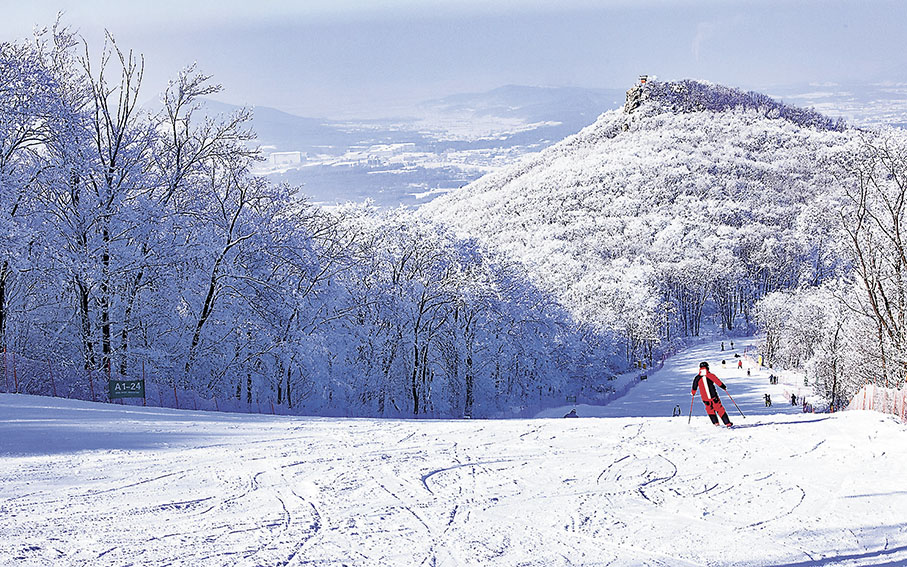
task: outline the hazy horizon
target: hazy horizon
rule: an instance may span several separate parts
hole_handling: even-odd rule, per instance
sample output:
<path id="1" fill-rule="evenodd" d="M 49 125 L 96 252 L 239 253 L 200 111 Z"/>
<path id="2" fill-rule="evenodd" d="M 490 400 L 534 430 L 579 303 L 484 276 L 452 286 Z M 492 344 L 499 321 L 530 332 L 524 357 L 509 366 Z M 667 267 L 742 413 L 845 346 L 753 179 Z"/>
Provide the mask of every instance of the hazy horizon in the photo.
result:
<path id="1" fill-rule="evenodd" d="M 273 1 L 252 6 L 238 0 L 187 2 L 174 1 L 119 3 L 104 0 L 66 1 L 6 5 L 0 40 L 11 41 L 29 36 L 35 26 L 51 26 L 60 10 L 64 12 L 62 22 L 83 34 L 94 57 L 100 52 L 105 28 L 112 32 L 121 47 L 145 55 L 144 96 L 151 98 L 182 68 L 194 62 L 226 88 L 215 99 L 230 103 L 268 106 L 301 116 L 387 115 L 421 101 L 463 92 L 482 92 L 506 85 L 599 88 L 628 88 L 640 73 L 655 74 L 665 80 L 693 78 L 764 92 L 783 86 L 890 82 L 907 84 L 907 53 L 899 46 L 900 28 L 907 20 L 907 7 L 899 2 L 800 1 L 638 0 L 544 2 L 507 0 L 489 4 L 471 0 L 445 1 L 390 0 L 383 2 L 310 0 L 304 3 Z"/>

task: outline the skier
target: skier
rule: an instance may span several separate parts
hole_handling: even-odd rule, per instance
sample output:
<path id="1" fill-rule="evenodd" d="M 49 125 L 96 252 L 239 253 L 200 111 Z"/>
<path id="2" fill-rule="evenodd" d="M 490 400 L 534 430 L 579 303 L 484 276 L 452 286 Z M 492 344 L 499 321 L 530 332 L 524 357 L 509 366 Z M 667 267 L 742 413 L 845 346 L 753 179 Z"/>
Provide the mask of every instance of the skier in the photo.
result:
<path id="1" fill-rule="evenodd" d="M 725 346 L 723 340 L 721 343 L 721 351 L 723 352 L 725 350 Z"/>
<path id="2" fill-rule="evenodd" d="M 679 404 L 677 405 L 675 405 L 675 406 L 672 413 L 672 417 L 677 417 L 682 415 L 682 411 Z"/>
<path id="3" fill-rule="evenodd" d="M 764 394 L 765 407 L 771 407 L 772 405 L 770 394 L 766 393 L 767 394 Z"/>
<path id="4" fill-rule="evenodd" d="M 730 427 L 733 425 L 728 416 L 726 411 L 723 406 L 715 388 L 716 385 L 724 390 L 728 389 L 713 373 L 709 372 L 709 366 L 707 362 L 701 362 L 699 372 L 694 379 L 692 384 L 691 395 L 694 395 L 698 389 L 710 419 L 714 425 L 719 426 L 719 416 L 723 421 L 726 427 Z"/>
<path id="5" fill-rule="evenodd" d="M 739 360 L 738 363 L 738 369 L 742 369 L 742 360 Z"/>
<path id="6" fill-rule="evenodd" d="M 576 411 L 575 407 L 574 409 L 571 409 L 571 411 L 565 415 L 564 414 L 564 418 L 577 418 L 578 416 L 576 412 Z"/>

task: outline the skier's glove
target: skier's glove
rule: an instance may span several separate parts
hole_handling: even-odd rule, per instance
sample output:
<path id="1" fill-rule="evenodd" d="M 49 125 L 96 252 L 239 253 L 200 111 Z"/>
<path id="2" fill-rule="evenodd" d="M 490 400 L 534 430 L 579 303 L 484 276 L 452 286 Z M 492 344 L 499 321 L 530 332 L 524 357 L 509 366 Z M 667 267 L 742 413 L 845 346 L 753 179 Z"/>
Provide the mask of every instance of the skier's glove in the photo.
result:
<path id="1" fill-rule="evenodd" d="M 726 385 L 722 384 L 720 387 L 724 390 L 726 391 L 727 389 Z"/>

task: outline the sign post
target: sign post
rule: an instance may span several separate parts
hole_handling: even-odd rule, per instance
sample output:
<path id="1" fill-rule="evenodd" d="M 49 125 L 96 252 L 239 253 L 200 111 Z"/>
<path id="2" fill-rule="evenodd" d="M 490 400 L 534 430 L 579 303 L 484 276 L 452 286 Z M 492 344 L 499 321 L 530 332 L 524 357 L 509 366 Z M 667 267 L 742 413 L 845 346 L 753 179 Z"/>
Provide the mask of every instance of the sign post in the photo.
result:
<path id="1" fill-rule="evenodd" d="M 145 398 L 145 385 L 144 380 L 115 380 L 111 379 L 108 383 L 109 393 L 109 399 L 136 398 Z"/>
<path id="2" fill-rule="evenodd" d="M 53 392 L 53 397 L 57 397 L 57 394 L 56 390 L 54 377 L 52 367 L 50 362 L 48 358 L 48 366 L 49 374 L 51 379 Z"/>

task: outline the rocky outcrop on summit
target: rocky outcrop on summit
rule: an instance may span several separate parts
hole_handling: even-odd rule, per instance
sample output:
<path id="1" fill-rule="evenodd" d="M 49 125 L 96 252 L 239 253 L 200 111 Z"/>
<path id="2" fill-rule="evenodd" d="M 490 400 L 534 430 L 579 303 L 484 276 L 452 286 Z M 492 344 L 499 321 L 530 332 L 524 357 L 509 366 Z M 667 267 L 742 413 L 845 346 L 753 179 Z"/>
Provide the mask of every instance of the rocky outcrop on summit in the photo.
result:
<path id="1" fill-rule="evenodd" d="M 640 84 L 633 87 L 626 92 L 626 101 L 624 107 L 624 111 L 626 114 L 630 114 L 639 107 L 645 99 L 648 92 L 645 87 L 645 84 Z"/>
<path id="2" fill-rule="evenodd" d="M 674 113 L 687 113 L 708 111 L 715 112 L 723 112 L 733 110 L 749 110 L 768 118 L 784 119 L 800 126 L 827 130 L 842 131 L 846 128 L 844 121 L 827 117 L 813 110 L 783 104 L 766 95 L 755 92 L 745 92 L 725 86 L 690 80 L 674 82 L 650 82 L 638 85 L 628 92 L 625 112 L 629 113 L 641 105 L 642 101 L 652 100 L 652 111 L 670 111 Z M 631 92 L 633 101 L 638 101 L 631 107 Z"/>

